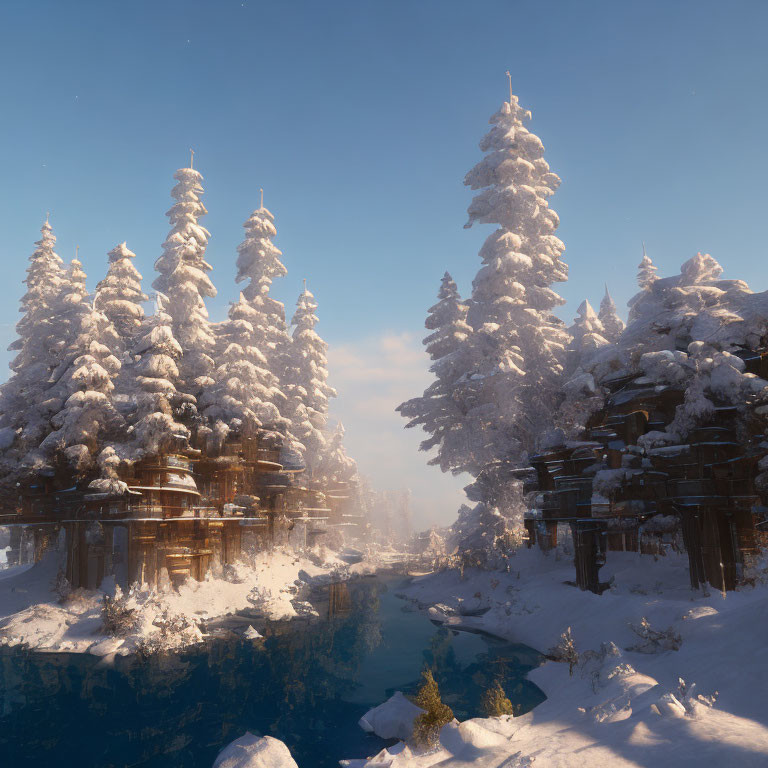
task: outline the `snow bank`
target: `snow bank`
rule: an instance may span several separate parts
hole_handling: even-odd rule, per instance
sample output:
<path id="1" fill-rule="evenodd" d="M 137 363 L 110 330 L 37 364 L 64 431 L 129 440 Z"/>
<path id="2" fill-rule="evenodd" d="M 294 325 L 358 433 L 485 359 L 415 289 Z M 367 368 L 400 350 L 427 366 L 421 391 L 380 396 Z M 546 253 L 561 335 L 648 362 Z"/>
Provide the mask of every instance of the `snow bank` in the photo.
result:
<path id="1" fill-rule="evenodd" d="M 689 587 L 686 557 L 671 555 L 663 558 L 611 552 L 601 576 L 613 584 L 601 597 L 564 584 L 572 578 L 572 562 L 532 550 L 518 553 L 512 573 L 466 572 L 464 580 L 452 570 L 415 579 L 405 593 L 425 610 L 439 603 L 442 609 L 429 614 L 450 626 L 482 630 L 543 650 L 553 646 L 569 626 L 580 658 L 570 676 L 568 664 L 549 662 L 531 672 L 529 677 L 549 698 L 525 716 L 478 719 L 443 728 L 438 749 L 421 755 L 401 743 L 367 759 L 345 761 L 349 768 L 414 768 L 471 766 L 478 768 L 526 768 L 530 766 L 599 768 L 731 765 L 762 767 L 768 764 L 768 722 L 760 680 L 768 679 L 768 657 L 764 651 L 764 639 L 768 634 L 768 585 L 761 584 L 724 595 L 693 592 Z M 472 598 L 489 608 L 482 616 L 460 616 L 461 603 Z"/>
<path id="2" fill-rule="evenodd" d="M 414 720 L 420 714 L 424 711 L 404 696 L 402 692 L 397 691 L 392 697 L 382 704 L 368 711 L 359 721 L 360 727 L 367 732 L 372 732 L 384 739 L 399 739 L 405 741 L 412 737 Z"/>
<path id="3" fill-rule="evenodd" d="M 63 552 L 51 551 L 37 564 L 0 580 L 0 645 L 23 645 L 39 651 L 89 652 L 101 656 L 179 649 L 203 641 L 206 624 L 212 620 L 246 610 L 264 619 L 281 620 L 313 615 L 315 609 L 298 598 L 306 588 L 327 582 L 329 573 L 337 580 L 348 577 L 349 573 L 339 567 L 335 559 L 319 564 L 317 556 L 310 560 L 291 551 L 279 549 L 255 554 L 248 561 L 229 566 L 216 578 L 210 574 L 203 583 L 188 579 L 176 592 L 167 584 L 161 588 L 136 587 L 124 596 L 105 580 L 100 591 L 77 590 L 62 596 L 56 587 L 57 577 L 63 566 Z M 111 636 L 104 625 L 105 595 L 113 604 L 113 624 L 121 628 Z"/>
<path id="4" fill-rule="evenodd" d="M 247 731 L 246 734 L 231 743 L 220 752 L 212 768 L 298 768 L 287 747 L 283 742 L 269 736 L 258 737 Z"/>

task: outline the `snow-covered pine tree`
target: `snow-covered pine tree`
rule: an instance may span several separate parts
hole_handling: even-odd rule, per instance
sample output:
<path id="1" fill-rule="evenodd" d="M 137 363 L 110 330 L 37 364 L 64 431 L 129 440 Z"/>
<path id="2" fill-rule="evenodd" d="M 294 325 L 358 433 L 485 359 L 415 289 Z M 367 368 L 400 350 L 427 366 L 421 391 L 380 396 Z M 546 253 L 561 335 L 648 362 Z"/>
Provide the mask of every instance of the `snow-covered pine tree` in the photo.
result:
<path id="1" fill-rule="evenodd" d="M 468 364 L 463 384 L 456 392 L 479 439 L 471 447 L 478 468 L 495 459 L 519 460 L 534 449 L 552 424 L 562 378 L 568 336 L 564 325 L 551 311 L 564 302 L 550 285 L 567 280 L 567 265 L 560 259 L 565 245 L 554 234 L 560 220 L 547 201 L 561 183 L 543 158 L 544 149 L 540 139 L 523 125 L 531 113 L 519 106 L 517 97 L 510 93 L 510 98 L 491 119 L 492 127 L 479 145 L 485 156 L 467 175 L 464 183 L 478 192 L 469 206 L 467 227 L 480 222 L 500 225 L 486 240 L 480 252 L 483 265 L 474 280 L 468 320 L 473 329 L 465 359 Z"/>
<path id="2" fill-rule="evenodd" d="M 215 347 L 215 337 L 211 329 L 204 298 L 216 296 L 216 290 L 207 274 L 212 268 L 204 259 L 210 233 L 197 222 L 207 212 L 200 198 L 203 192 L 201 174 L 191 167 L 177 170 L 173 177 L 178 181 L 171 193 L 175 203 L 167 213 L 172 227 L 163 245 L 163 252 L 155 264 L 158 275 L 152 286 L 166 296 L 166 313 L 171 317 L 173 334 L 184 352 L 179 362 L 179 390 L 185 397 L 181 398 L 187 405 L 181 412 L 191 416 L 195 411 L 196 400 L 206 388 L 214 384 L 211 376 L 214 366 L 212 355 Z"/>
<path id="3" fill-rule="evenodd" d="M 645 245 L 643 242 L 643 256 L 638 268 L 637 282 L 640 288 L 644 290 L 649 288 L 659 279 L 657 275 L 657 269 L 646 252 Z"/>
<path id="4" fill-rule="evenodd" d="M 603 331 L 602 335 L 611 343 L 617 342 L 625 327 L 624 321 L 619 317 L 615 303 L 610 295 L 607 285 L 605 287 L 605 293 L 601 301 L 598 317 L 603 327 Z"/>
<path id="5" fill-rule="evenodd" d="M 220 324 L 218 332 L 219 342 L 218 364 L 214 376 L 214 384 L 204 393 L 200 404 L 212 430 L 211 437 L 219 441 L 225 438 L 230 430 L 242 434 L 251 434 L 261 426 L 278 427 L 282 420 L 274 402 L 278 397 L 277 378 L 268 368 L 267 360 L 262 350 L 266 345 L 266 330 L 263 326 L 264 317 L 241 293 L 238 301 L 231 304 L 226 322 Z"/>
<path id="6" fill-rule="evenodd" d="M 83 297 L 87 296 L 86 282 L 87 276 L 83 268 L 82 263 L 77 256 L 70 262 L 67 271 L 67 276 L 74 292 Z"/>
<path id="7" fill-rule="evenodd" d="M 58 328 L 64 339 L 60 363 L 51 375 L 50 385 L 45 394 L 43 405 L 50 404 L 50 410 L 58 403 L 62 407 L 49 419 L 52 429 L 38 447 L 27 454 L 25 464 L 33 470 L 56 463 L 61 457 L 79 475 L 91 470 L 106 438 L 120 436 L 124 423 L 112 404 L 113 380 L 120 368 L 120 362 L 111 350 L 119 343 L 116 331 L 104 313 L 94 308 L 85 292 L 85 274 L 77 258 L 72 262 L 67 279 L 59 292 L 54 310 L 60 321 Z"/>
<path id="8" fill-rule="evenodd" d="M 163 298 L 158 295 L 154 314 L 144 319 L 131 349 L 131 355 L 134 361 L 124 372 L 131 383 L 132 395 L 135 399 L 137 408 L 131 419 L 130 440 L 127 459 L 135 459 L 159 453 L 178 440 L 190 437 L 187 428 L 175 420 L 171 405 L 176 396 L 179 379 L 178 361 L 182 358 L 182 348 L 173 335 L 172 318 L 165 312 Z"/>
<path id="9" fill-rule="evenodd" d="M 262 189 L 260 207 L 254 211 L 244 224 L 245 236 L 238 249 L 236 282 L 248 281 L 242 292 L 247 301 L 262 314 L 263 320 L 259 325 L 265 329 L 265 344 L 261 349 L 267 358 L 268 366 L 279 382 L 275 404 L 285 417 L 287 412 L 287 402 L 282 392 L 286 364 L 290 351 L 291 340 L 288 329 L 284 304 L 269 295 L 273 280 L 286 275 L 287 271 L 281 260 L 282 252 L 272 243 L 276 233 L 273 214 L 263 205 L 263 191 Z"/>
<path id="10" fill-rule="evenodd" d="M 41 229 L 42 235 L 30 257 L 25 281 L 27 290 L 21 301 L 22 317 L 16 326 L 18 337 L 8 349 L 18 352 L 11 364 L 12 375 L 2 388 L 0 399 L 0 450 L 3 455 L 2 470 L 13 472 L 18 468 L 18 460 L 29 449 L 37 446 L 47 430 L 49 414 L 40 408 L 50 375 L 58 364 L 60 348 L 55 325 L 58 295 L 66 278 L 64 263 L 54 250 L 56 240 L 47 217 Z"/>
<path id="11" fill-rule="evenodd" d="M 604 335 L 604 327 L 588 300 L 585 299 L 577 309 L 577 315 L 574 319 L 574 324 L 568 329 L 571 339 L 569 348 L 573 356 L 572 368 L 577 368 L 599 348 L 609 343 Z"/>
<path id="12" fill-rule="evenodd" d="M 430 308 L 425 324 L 426 328 L 431 331 L 423 341 L 433 364 L 430 369 L 435 374 L 435 380 L 422 395 L 400 404 L 396 410 L 409 420 L 407 427 L 421 426 L 430 437 L 421 443 L 420 449 L 426 451 L 437 448 L 436 454 L 428 463 L 441 466 L 442 471 L 463 470 L 466 454 L 465 416 L 453 394 L 454 386 L 458 378 L 465 373 L 461 354 L 457 354 L 462 348 L 472 331 L 466 320 L 468 306 L 461 300 L 457 287 L 450 274 L 445 272 L 438 293 L 438 302 Z"/>
<path id="13" fill-rule="evenodd" d="M 109 264 L 107 274 L 97 285 L 94 302 L 96 307 L 101 310 L 113 324 L 120 338 L 121 349 L 115 351 L 123 352 L 130 348 L 144 318 L 144 310 L 142 304 L 149 299 L 142 291 L 142 277 L 134 265 L 135 255 L 123 241 L 108 253 Z"/>
<path id="14" fill-rule="evenodd" d="M 609 341 L 604 336 L 605 331 L 601 321 L 594 311 L 588 300 L 584 300 L 579 307 L 573 324 L 569 329 L 571 340 L 569 347 L 569 363 L 567 369 L 568 376 L 562 387 L 562 399 L 557 413 L 556 424 L 568 439 L 575 437 L 581 432 L 590 414 L 602 406 L 603 398 L 591 372 L 593 361 L 600 350 L 609 345 Z"/>
<path id="15" fill-rule="evenodd" d="M 305 283 L 304 290 L 298 297 L 296 310 L 292 319 L 294 327 L 291 346 L 287 356 L 284 390 L 288 400 L 287 414 L 291 420 L 291 433 L 304 447 L 303 457 L 310 473 L 316 468 L 322 456 L 326 443 L 325 431 L 327 427 L 329 398 L 336 396 L 336 391 L 328 385 L 327 354 L 327 345 L 315 330 L 318 319 L 315 313 L 318 305 Z"/>
<path id="16" fill-rule="evenodd" d="M 328 440 L 316 471 L 316 476 L 322 478 L 331 483 L 345 482 L 349 483 L 357 481 L 357 463 L 347 455 L 344 446 L 344 439 L 345 431 L 343 425 L 339 422 L 333 434 Z"/>

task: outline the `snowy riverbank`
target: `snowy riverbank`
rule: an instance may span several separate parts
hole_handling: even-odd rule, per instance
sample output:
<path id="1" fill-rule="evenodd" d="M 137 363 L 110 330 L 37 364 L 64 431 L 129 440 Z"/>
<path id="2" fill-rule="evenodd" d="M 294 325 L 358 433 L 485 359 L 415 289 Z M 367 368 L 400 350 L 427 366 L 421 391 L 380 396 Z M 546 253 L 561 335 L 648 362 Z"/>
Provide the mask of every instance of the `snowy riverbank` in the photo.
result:
<path id="1" fill-rule="evenodd" d="M 35 651 L 85 652 L 105 656 L 143 651 L 179 649 L 203 641 L 208 624 L 227 616 L 244 611 L 258 619 L 286 620 L 301 616 L 312 616 L 314 611 L 305 598 L 312 587 L 365 574 L 374 568 L 366 562 L 348 566 L 331 553 L 297 554 L 290 550 L 279 549 L 255 554 L 250 560 L 226 567 L 217 577 L 209 576 L 203 583 L 189 580 L 177 590 L 134 589 L 119 601 L 119 610 L 125 627 L 116 637 L 104 630 L 103 603 L 105 594 L 114 594 L 114 587 L 104 583 L 103 590 L 77 590 L 62 598 L 54 585 L 62 565 L 62 552 L 50 551 L 37 565 L 0 571 L 0 646 L 25 646 Z"/>
<path id="2" fill-rule="evenodd" d="M 444 727 L 439 750 L 417 755 L 402 743 L 371 758 L 345 761 L 349 768 L 426 768 L 430 766 L 488 768 L 564 767 L 685 766 L 720 765 L 761 766 L 768 764 L 768 719 L 762 682 L 768 678 L 768 585 L 751 586 L 734 593 L 704 595 L 690 591 L 685 556 L 659 558 L 612 552 L 601 576 L 615 579 L 612 588 L 600 597 L 564 584 L 574 576 L 569 559 L 558 560 L 535 551 L 519 552 L 511 574 L 468 572 L 462 580 L 457 572 L 449 571 L 415 579 L 405 594 L 446 624 L 482 630 L 547 651 L 569 626 L 581 660 L 570 676 L 568 664 L 548 662 L 528 675 L 549 697 L 533 711 L 519 718 L 476 719 Z M 655 648 L 633 630 L 645 616 L 653 630 L 670 630 L 668 648 Z M 461 616 L 489 608 L 483 616 Z"/>

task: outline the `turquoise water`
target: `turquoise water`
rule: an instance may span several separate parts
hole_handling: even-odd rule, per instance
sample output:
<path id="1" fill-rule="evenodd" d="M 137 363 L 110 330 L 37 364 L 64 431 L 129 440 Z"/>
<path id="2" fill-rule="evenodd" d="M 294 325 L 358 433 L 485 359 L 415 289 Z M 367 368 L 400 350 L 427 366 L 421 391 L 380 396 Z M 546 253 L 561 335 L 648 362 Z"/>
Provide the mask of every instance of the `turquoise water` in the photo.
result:
<path id="1" fill-rule="evenodd" d="M 474 634 L 453 632 L 436 626 L 394 595 L 404 582 L 395 578 L 376 578 L 333 587 L 332 593 L 319 593 L 314 601 L 323 619 L 312 623 L 274 623 L 258 628 L 267 637 L 261 646 L 235 639 L 216 639 L 202 649 L 147 661 L 119 658 L 111 667 L 90 656 L 73 654 L 36 654 L 16 649 L 0 653 L 0 764 L 5 768 L 84 768 L 91 765 L 101 768 L 211 768 L 219 749 L 248 730 L 281 738 L 288 746 L 301 768 L 331 768 L 340 759 L 370 755 L 391 743 L 365 733 L 356 724 L 369 708 L 382 702 L 396 690 L 415 692 L 425 663 L 433 667 L 444 698 L 459 719 L 479 715 L 482 692 L 499 676 L 511 701 L 526 712 L 545 698 L 539 689 L 524 678 L 527 672 L 540 663 L 540 654 L 529 648 Z"/>

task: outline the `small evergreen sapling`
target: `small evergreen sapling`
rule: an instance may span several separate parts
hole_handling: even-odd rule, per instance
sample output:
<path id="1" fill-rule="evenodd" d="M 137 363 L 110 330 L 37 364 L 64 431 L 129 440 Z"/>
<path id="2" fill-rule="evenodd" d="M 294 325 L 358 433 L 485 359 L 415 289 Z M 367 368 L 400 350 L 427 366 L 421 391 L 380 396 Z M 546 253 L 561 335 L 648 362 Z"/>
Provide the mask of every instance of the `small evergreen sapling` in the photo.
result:
<path id="1" fill-rule="evenodd" d="M 450 707 L 442 702 L 438 686 L 430 669 L 426 669 L 422 672 L 423 682 L 415 698 L 414 703 L 425 712 L 414 719 L 413 743 L 416 747 L 433 747 L 438 743 L 440 729 L 445 725 L 453 720 L 453 713 Z"/>
<path id="2" fill-rule="evenodd" d="M 506 695 L 499 679 L 496 679 L 491 687 L 484 692 L 482 700 L 482 711 L 489 717 L 499 717 L 505 715 L 514 715 L 514 707 L 509 699 Z"/>

